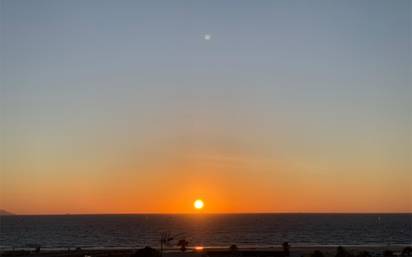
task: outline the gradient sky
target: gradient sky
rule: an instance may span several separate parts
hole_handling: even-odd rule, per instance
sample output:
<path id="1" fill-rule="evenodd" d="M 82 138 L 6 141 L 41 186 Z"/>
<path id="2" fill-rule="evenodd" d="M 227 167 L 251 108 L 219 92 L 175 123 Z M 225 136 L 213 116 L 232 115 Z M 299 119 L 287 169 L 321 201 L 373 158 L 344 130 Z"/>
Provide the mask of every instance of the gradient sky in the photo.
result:
<path id="1" fill-rule="evenodd" d="M 1 149 L 0 208 L 21 214 L 44 213 L 108 213 L 153 212 L 169 213 L 192 212 L 192 201 L 201 196 L 205 201 L 207 212 L 412 212 L 411 43 L 411 2 L 406 0 L 392 1 L 159 1 L 42 1 L 1 0 L 0 68 L 1 88 Z M 211 40 L 204 40 L 204 34 L 211 34 Z"/>

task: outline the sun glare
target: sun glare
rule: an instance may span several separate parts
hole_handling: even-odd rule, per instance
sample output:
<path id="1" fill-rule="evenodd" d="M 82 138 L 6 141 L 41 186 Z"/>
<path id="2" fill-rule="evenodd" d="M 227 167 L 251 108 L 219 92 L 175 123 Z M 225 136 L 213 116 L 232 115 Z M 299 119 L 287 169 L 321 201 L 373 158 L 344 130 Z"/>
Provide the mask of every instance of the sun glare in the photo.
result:
<path id="1" fill-rule="evenodd" d="M 203 209 L 204 205 L 204 202 L 200 199 L 198 199 L 194 201 L 194 205 L 193 203 L 195 209 L 199 210 Z"/>
<path id="2" fill-rule="evenodd" d="M 193 248 L 197 251 L 203 251 L 204 249 L 204 247 L 202 246 L 196 246 Z"/>

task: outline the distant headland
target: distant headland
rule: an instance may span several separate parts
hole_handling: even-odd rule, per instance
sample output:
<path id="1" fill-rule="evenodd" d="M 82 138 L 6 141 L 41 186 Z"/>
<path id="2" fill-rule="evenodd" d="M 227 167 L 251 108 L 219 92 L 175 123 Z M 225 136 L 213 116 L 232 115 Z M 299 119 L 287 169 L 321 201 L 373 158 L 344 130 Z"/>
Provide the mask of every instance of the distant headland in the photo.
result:
<path id="1" fill-rule="evenodd" d="M 5 210 L 4 209 L 0 209 L 0 216 L 8 216 L 15 215 L 15 214 Z"/>

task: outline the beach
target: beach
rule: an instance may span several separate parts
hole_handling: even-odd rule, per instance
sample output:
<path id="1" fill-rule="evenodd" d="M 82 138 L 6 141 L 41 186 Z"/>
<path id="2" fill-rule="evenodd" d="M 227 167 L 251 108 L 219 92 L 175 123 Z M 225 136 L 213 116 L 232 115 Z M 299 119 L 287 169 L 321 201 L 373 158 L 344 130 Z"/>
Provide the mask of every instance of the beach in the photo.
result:
<path id="1" fill-rule="evenodd" d="M 69 249 L 65 250 L 47 249 L 41 249 L 38 253 L 31 249 L 8 251 L 2 251 L 1 256 L 6 257 L 11 256 L 27 257 L 25 256 L 36 257 L 123 257 L 140 256 L 135 254 L 141 249 L 133 248 L 118 248 L 92 249 Z M 275 256 L 277 257 L 282 255 L 283 251 L 282 247 L 254 248 L 240 248 L 234 252 L 229 249 L 229 247 L 225 248 L 221 247 L 217 248 L 206 248 L 200 249 L 193 247 L 183 252 L 176 248 L 170 248 L 164 249 L 162 256 L 167 257 L 195 257 L 218 256 L 244 256 L 246 252 L 248 256 Z M 365 256 L 366 251 L 371 257 L 388 256 L 402 256 L 402 251 L 407 247 L 411 247 L 412 245 L 399 245 L 377 246 L 368 246 L 362 245 L 353 246 L 344 246 L 344 249 L 352 256 Z M 307 257 L 312 256 L 315 251 L 320 251 L 324 257 L 335 257 L 337 252 L 337 246 L 299 246 L 295 247 L 291 246 L 290 251 L 290 257 Z M 155 249 L 159 254 L 160 249 Z M 394 255 L 389 255 L 391 253 Z"/>

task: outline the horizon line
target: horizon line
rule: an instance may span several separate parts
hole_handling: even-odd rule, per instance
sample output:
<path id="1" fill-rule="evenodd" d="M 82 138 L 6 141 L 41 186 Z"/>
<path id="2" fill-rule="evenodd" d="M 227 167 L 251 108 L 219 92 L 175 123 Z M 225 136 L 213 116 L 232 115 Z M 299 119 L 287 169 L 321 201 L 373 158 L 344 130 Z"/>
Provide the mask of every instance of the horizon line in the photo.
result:
<path id="1" fill-rule="evenodd" d="M 284 212 L 174 212 L 176 213 L 170 212 L 130 212 L 108 213 L 31 213 L 21 214 L 12 212 L 8 215 L 0 215 L 1 216 L 67 216 L 74 215 L 72 216 L 91 215 L 152 215 L 251 215 L 258 214 L 265 215 L 288 214 L 338 214 L 352 214 L 356 215 L 367 214 L 379 214 L 383 215 L 388 214 L 412 214 L 412 211 L 386 212 L 356 212 L 334 211 L 327 212 L 305 211 L 298 212 L 296 211 L 290 212 L 286 211 Z"/>

